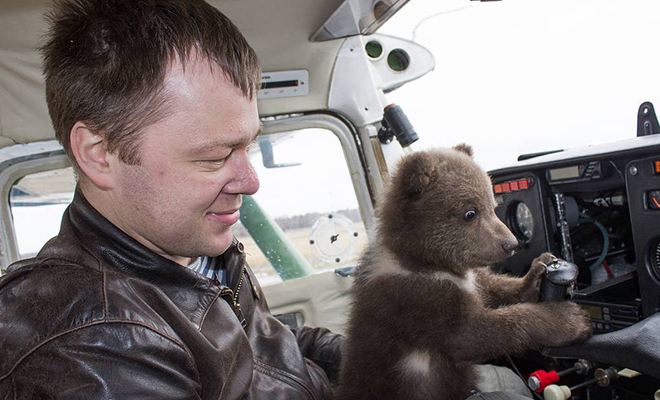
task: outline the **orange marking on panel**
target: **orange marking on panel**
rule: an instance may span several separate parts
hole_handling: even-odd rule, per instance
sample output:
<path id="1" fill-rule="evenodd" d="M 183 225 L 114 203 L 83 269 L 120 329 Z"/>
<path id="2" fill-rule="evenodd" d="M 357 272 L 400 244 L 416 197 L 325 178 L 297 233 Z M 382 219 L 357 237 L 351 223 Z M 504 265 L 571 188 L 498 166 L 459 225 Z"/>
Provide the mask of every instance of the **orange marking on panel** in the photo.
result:
<path id="1" fill-rule="evenodd" d="M 660 202 L 658 202 L 658 200 L 654 197 L 652 197 L 653 202 L 655 203 L 658 208 L 660 208 Z"/>

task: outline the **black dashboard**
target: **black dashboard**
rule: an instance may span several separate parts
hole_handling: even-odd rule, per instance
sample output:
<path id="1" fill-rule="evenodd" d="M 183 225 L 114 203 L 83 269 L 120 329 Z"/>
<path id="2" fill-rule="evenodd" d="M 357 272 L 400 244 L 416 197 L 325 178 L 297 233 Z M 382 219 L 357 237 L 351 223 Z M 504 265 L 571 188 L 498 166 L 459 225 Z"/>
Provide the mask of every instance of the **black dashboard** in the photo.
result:
<path id="1" fill-rule="evenodd" d="M 552 153 L 522 161 L 513 166 L 490 171 L 497 204 L 496 213 L 518 238 L 521 247 L 516 254 L 495 268 L 504 273 L 521 276 L 526 273 L 533 259 L 546 250 L 579 266 L 579 276 L 573 299 L 589 313 L 596 336 L 590 340 L 591 345 L 572 352 L 576 358 L 590 358 L 615 364 L 617 360 L 628 360 L 635 364 L 634 348 L 641 344 L 620 342 L 630 332 L 635 336 L 639 327 L 648 325 L 646 320 L 653 320 L 653 326 L 660 326 L 660 225 L 660 135 L 650 135 L 615 143 Z M 639 357 L 639 365 L 619 365 L 625 368 L 639 368 L 655 378 L 660 378 L 660 329 L 644 341 L 643 346 L 655 349 Z"/>
<path id="2" fill-rule="evenodd" d="M 580 273 L 574 299 L 586 307 L 593 319 L 595 329 L 600 332 L 617 330 L 660 311 L 660 140 L 654 137 L 643 137 L 625 142 L 622 146 L 611 145 L 556 153 L 530 160 L 513 167 L 492 171 L 493 189 L 499 205 L 496 210 L 497 215 L 516 235 L 522 245 L 517 254 L 498 266 L 501 271 L 519 275 L 526 273 L 531 261 L 542 252 L 549 251 L 578 265 Z"/>

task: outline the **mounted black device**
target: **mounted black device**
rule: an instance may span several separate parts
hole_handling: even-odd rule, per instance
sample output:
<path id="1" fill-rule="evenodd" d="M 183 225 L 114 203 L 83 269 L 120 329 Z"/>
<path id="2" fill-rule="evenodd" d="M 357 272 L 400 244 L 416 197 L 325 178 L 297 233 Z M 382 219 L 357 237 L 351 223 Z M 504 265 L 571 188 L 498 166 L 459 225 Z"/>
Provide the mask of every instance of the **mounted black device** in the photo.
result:
<path id="1" fill-rule="evenodd" d="M 409 120 L 401 108 L 393 103 L 384 108 L 384 111 L 381 129 L 378 132 L 378 137 L 381 143 L 385 144 L 390 143 L 395 136 L 403 148 L 407 147 L 418 140 L 418 136 Z"/>

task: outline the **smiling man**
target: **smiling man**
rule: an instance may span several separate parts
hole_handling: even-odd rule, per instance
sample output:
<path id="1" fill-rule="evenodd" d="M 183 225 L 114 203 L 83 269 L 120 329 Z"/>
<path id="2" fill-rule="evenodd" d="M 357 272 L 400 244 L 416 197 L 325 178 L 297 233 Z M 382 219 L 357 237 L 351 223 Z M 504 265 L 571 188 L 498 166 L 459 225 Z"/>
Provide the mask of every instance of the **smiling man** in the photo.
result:
<path id="1" fill-rule="evenodd" d="M 212 65 L 195 51 L 184 64 L 177 57 L 167 71 L 162 90 L 166 95 L 168 117 L 143 128 L 138 139 L 138 160 L 133 163 L 122 162 L 121 155 L 108 152 L 101 135 L 81 121 L 75 122 L 71 134 L 71 149 L 82 172 L 82 190 L 90 204 L 110 221 L 150 250 L 183 265 L 200 255 L 216 256 L 223 253 L 232 243 L 231 226 L 238 222 L 242 194 L 254 194 L 259 186 L 259 181 L 250 163 L 248 149 L 260 131 L 260 127 L 255 96 L 248 97 L 226 77 L 220 68 Z"/>
<path id="2" fill-rule="evenodd" d="M 79 179 L 74 199 L 63 218 L 61 230 L 33 259 L 14 264 L 0 281 L 0 398 L 131 399 L 330 399 L 329 377 L 335 375 L 342 338 L 323 329 L 302 328 L 293 332 L 270 315 L 262 291 L 245 261 L 242 244 L 233 239 L 231 228 L 239 220 L 242 195 L 255 193 L 260 185 L 247 152 L 261 130 L 256 100 L 260 77 L 257 58 L 237 28 L 217 10 L 201 0 L 66 0 L 56 2 L 49 17 L 50 27 L 43 49 L 47 100 L 56 135 L 69 156 Z"/>

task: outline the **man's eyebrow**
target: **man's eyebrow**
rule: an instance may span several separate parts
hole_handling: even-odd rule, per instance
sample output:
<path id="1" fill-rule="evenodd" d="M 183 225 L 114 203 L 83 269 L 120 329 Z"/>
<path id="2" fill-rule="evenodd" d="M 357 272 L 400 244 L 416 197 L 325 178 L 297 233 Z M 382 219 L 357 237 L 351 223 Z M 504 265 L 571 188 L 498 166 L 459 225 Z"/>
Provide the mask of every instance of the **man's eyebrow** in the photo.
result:
<path id="1" fill-rule="evenodd" d="M 219 147 L 224 148 L 236 148 L 245 147 L 249 145 L 256 140 L 258 136 L 262 134 L 263 130 L 263 125 L 260 121 L 259 127 L 254 135 L 247 139 L 243 139 L 232 141 L 215 140 L 196 145 L 189 150 L 190 153 L 194 154 L 215 149 Z"/>
<path id="2" fill-rule="evenodd" d="M 243 139 L 229 142 L 224 142 L 222 145 L 226 147 L 232 148 L 236 148 L 245 147 L 249 145 L 255 140 L 256 140 L 258 136 L 262 134 L 263 130 L 263 124 L 260 122 L 257 130 L 255 134 L 251 137 L 247 139 Z"/>

